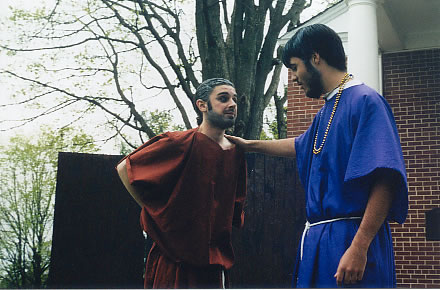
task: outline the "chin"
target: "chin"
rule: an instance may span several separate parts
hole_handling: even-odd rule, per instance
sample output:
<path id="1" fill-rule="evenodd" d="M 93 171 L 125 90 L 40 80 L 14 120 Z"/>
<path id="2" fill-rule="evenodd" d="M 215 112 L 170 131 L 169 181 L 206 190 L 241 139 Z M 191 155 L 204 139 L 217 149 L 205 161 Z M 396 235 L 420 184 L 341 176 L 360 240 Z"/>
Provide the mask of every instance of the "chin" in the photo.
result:
<path id="1" fill-rule="evenodd" d="M 315 94 L 306 94 L 306 97 L 313 99 L 319 99 L 321 95 Z"/>
<path id="2" fill-rule="evenodd" d="M 314 99 L 318 99 L 322 96 L 322 92 L 320 91 L 314 90 L 310 90 L 306 92 L 305 91 L 305 95 L 310 98 Z"/>
<path id="3" fill-rule="evenodd" d="M 233 127 L 235 124 L 235 119 L 231 119 L 227 120 L 224 124 L 223 129 L 227 129 Z"/>
<path id="4" fill-rule="evenodd" d="M 318 99 L 321 97 L 319 96 L 310 96 L 308 95 L 306 96 L 312 99 Z"/>

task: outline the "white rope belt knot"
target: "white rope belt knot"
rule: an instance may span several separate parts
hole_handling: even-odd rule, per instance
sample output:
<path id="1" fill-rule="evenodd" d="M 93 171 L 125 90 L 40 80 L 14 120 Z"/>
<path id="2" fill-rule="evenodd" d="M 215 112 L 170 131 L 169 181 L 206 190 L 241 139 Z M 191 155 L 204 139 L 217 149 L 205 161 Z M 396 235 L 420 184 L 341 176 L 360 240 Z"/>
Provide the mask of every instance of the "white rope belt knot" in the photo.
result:
<path id="1" fill-rule="evenodd" d="M 327 220 L 322 221 L 314 223 L 311 224 L 309 221 L 306 221 L 305 227 L 302 235 L 301 242 L 300 255 L 301 261 L 303 256 L 303 252 L 304 240 L 306 235 L 311 227 L 322 224 L 338 221 L 343 220 L 362 219 L 362 217 L 341 217 L 343 218 L 338 218 Z"/>

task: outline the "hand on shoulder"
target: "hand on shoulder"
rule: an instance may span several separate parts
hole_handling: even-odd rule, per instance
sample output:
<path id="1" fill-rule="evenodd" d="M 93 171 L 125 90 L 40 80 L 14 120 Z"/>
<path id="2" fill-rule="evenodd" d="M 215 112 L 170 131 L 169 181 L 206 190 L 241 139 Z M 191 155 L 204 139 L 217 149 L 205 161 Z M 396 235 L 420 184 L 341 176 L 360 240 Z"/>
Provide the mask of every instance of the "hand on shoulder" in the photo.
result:
<path id="1" fill-rule="evenodd" d="M 249 149 L 249 145 L 250 141 L 242 138 L 240 137 L 229 135 L 225 134 L 224 136 L 231 142 L 235 144 L 245 150 L 247 150 Z"/>

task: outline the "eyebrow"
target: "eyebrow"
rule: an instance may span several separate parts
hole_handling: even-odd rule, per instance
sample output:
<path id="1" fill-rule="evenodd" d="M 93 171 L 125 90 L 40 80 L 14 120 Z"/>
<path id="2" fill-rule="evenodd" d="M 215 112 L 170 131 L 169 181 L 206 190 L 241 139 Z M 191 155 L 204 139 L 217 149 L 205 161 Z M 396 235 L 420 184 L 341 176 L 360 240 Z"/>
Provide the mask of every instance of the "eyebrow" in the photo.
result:
<path id="1" fill-rule="evenodd" d="M 229 95 L 229 93 L 225 91 L 221 91 L 223 92 L 220 92 L 216 95 L 219 96 Z M 236 93 L 232 95 L 235 97 L 237 97 L 237 93 Z"/>

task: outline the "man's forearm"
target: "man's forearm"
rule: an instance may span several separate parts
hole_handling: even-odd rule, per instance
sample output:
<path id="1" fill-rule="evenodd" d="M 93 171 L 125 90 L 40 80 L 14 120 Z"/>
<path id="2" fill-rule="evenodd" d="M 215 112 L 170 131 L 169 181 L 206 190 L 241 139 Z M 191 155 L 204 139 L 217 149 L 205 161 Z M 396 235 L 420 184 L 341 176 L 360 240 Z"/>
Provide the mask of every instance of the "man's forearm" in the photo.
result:
<path id="1" fill-rule="evenodd" d="M 336 281 L 338 285 L 342 285 L 343 282 L 347 284 L 352 284 L 362 280 L 367 261 L 367 255 L 369 246 L 387 217 L 394 195 L 394 190 L 392 186 L 394 179 L 387 175 L 384 177 L 379 174 L 375 175 L 380 177 L 372 187 L 370 195 L 361 223 L 357 232 L 355 235 L 351 244 L 342 257 L 339 263 L 337 271 L 335 275 Z"/>
<path id="2" fill-rule="evenodd" d="M 267 140 L 248 140 L 251 142 L 250 151 L 255 152 L 263 153 L 271 155 L 286 157 L 295 157 L 295 145 L 294 138 L 287 138 L 289 139 Z"/>
<path id="3" fill-rule="evenodd" d="M 296 153 L 295 148 L 295 138 L 282 139 L 274 140 L 248 140 L 238 137 L 226 135 L 229 140 L 241 147 L 248 152 L 255 152 L 284 157 L 295 157 Z"/>
<path id="4" fill-rule="evenodd" d="M 382 180 L 377 183 L 373 186 L 367 206 L 361 223 L 357 233 L 352 242 L 353 245 L 367 251 L 370 244 L 374 238 L 387 216 L 393 199 L 393 191 L 391 186 L 389 183 L 391 180 L 386 181 Z"/>
<path id="5" fill-rule="evenodd" d="M 142 207 L 145 205 L 142 201 L 141 196 L 138 190 L 130 183 L 127 171 L 126 164 L 126 160 L 123 160 L 119 165 L 118 163 L 117 170 L 118 174 L 123 184 L 126 188 L 127 190 L 137 203 Z"/>

